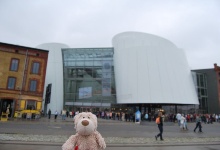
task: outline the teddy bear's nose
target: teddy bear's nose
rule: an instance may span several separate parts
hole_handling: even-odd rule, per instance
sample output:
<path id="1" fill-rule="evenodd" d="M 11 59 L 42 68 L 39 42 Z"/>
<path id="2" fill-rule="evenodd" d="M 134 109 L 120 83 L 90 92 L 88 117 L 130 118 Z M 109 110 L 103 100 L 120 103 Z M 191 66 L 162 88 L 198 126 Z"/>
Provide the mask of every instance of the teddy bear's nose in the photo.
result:
<path id="1" fill-rule="evenodd" d="M 90 123 L 86 120 L 83 120 L 82 123 L 83 126 L 86 126 Z"/>

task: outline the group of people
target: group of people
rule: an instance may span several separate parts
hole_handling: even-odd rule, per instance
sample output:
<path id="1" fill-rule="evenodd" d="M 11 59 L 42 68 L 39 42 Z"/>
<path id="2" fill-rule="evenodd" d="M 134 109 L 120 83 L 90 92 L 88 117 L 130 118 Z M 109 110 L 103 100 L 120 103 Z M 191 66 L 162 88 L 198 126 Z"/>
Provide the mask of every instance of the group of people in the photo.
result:
<path id="1" fill-rule="evenodd" d="M 73 118 L 75 115 L 79 113 L 79 111 L 73 112 L 75 111 L 67 111 L 66 109 L 62 109 L 64 110 L 61 110 L 60 115 L 62 116 L 62 120 L 65 120 L 67 116 L 68 117 Z M 48 119 L 52 118 L 51 117 L 51 115 L 52 113 L 50 108 L 47 113 Z M 54 119 L 56 120 L 59 114 L 57 110 L 56 110 L 54 114 Z M 43 117 L 44 115 L 44 113 L 42 109 L 41 114 Z"/>
<path id="2" fill-rule="evenodd" d="M 105 119 L 109 119 L 122 121 L 131 122 L 129 121 L 134 121 L 135 117 L 135 114 L 134 113 L 122 112 L 106 111 L 98 111 L 100 112 L 96 112 L 96 116 L 99 118 Z"/>
<path id="3" fill-rule="evenodd" d="M 184 114 L 177 113 L 176 117 L 179 127 L 184 130 L 188 130 L 187 125 L 187 120 L 185 116 L 184 115 Z"/>
<path id="4" fill-rule="evenodd" d="M 219 115 L 214 113 L 215 114 L 201 114 L 201 120 L 203 123 L 207 123 L 220 122 L 220 113 Z M 187 122 L 195 122 L 197 117 L 197 114 L 188 114 L 184 115 L 184 116 Z M 176 120 L 176 115 L 174 114 L 168 114 L 166 115 L 165 116 L 166 120 L 171 122 L 175 122 L 177 119 Z"/>
<path id="5" fill-rule="evenodd" d="M 187 118 L 185 117 L 188 117 L 183 114 L 177 113 L 176 118 L 178 122 L 178 124 L 180 127 L 180 128 L 184 130 L 184 129 L 187 130 L 188 130 L 187 125 Z M 201 115 L 196 115 L 195 121 L 196 123 L 196 125 L 194 129 L 194 132 L 196 132 L 196 129 L 199 128 L 199 132 L 202 132 L 202 127 L 201 123 L 202 123 Z"/>
<path id="6" fill-rule="evenodd" d="M 188 114 L 186 115 L 178 113 L 175 115 L 163 115 L 163 113 L 161 112 L 157 112 L 159 113 L 155 116 L 151 116 L 150 114 L 146 114 L 141 117 L 142 118 L 144 118 L 150 121 L 151 121 L 151 119 L 156 121 L 159 132 L 155 137 L 156 140 L 160 139 L 161 141 L 165 140 L 163 138 L 163 124 L 165 120 L 168 121 L 177 121 L 178 125 L 179 126 L 181 130 L 188 130 L 187 123 L 188 122 L 196 122 L 195 127 L 193 131 L 196 132 L 197 128 L 199 130 L 198 132 L 202 133 L 202 122 L 205 123 L 212 123 L 213 121 L 220 122 L 220 115 L 214 114 L 213 115 L 207 114 L 200 115 L 198 114 Z M 135 119 L 135 115 L 134 113 L 130 113 L 105 111 L 100 111 L 95 113 L 98 118 L 107 119 L 117 120 L 124 121 L 133 121 L 133 123 Z M 78 111 L 68 111 L 64 109 L 61 111 L 62 120 L 65 120 L 66 117 L 68 117 L 72 118 L 80 112 Z M 48 115 L 49 120 L 51 116 L 51 111 L 49 108 Z M 58 113 L 59 112 L 55 111 L 55 120 L 57 119 Z"/>
<path id="7" fill-rule="evenodd" d="M 162 112 L 158 112 L 158 116 L 156 117 L 156 121 L 159 131 L 160 132 L 156 135 L 155 136 L 156 141 L 159 137 L 161 139 L 159 140 L 164 140 L 163 137 L 163 130 L 164 114 L 163 116 Z M 179 127 L 184 130 L 188 130 L 187 125 L 187 120 L 188 120 L 186 115 L 178 113 L 177 113 L 175 117 L 176 121 L 177 119 L 178 125 Z M 205 119 L 203 122 L 202 117 L 204 117 L 204 115 L 197 114 L 195 118 L 195 123 L 196 123 L 195 127 L 193 131 L 196 132 L 197 128 L 199 131 L 197 132 L 201 133 L 203 132 L 202 129 L 202 122 L 207 123 L 207 122 Z M 214 120 L 217 122 L 219 122 L 219 116 L 217 115 L 215 115 L 216 119 Z"/>
<path id="8" fill-rule="evenodd" d="M 207 123 L 211 123 L 214 121 L 219 122 L 220 120 L 220 115 L 215 114 L 213 115 L 207 115 L 209 114 L 203 115 L 205 114 L 201 115 L 186 115 L 178 113 L 175 115 L 171 115 L 173 119 L 171 120 L 176 120 L 178 122 L 178 126 L 183 130 L 188 130 L 187 123 L 188 121 L 197 123 L 193 131 L 196 132 L 196 131 L 198 127 L 200 134 L 202 131 L 202 122 Z M 134 113 L 129 113 L 117 112 L 119 113 L 104 111 L 99 111 L 101 112 L 97 112 L 96 115 L 98 118 L 109 119 L 124 121 L 134 121 L 135 116 Z M 154 118 L 157 124 L 159 131 L 159 132 L 156 136 L 155 134 L 155 138 L 157 141 L 159 137 L 161 141 L 165 140 L 163 138 L 163 123 L 165 119 L 166 116 L 161 112 L 158 112 L 157 116 L 151 118 Z M 72 118 L 80 112 L 78 111 L 68 111 L 64 109 L 61 111 L 62 120 L 65 120 L 66 117 L 68 117 Z M 49 120 L 51 116 L 51 111 L 49 108 L 48 115 Z M 59 112 L 55 111 L 55 120 L 57 119 L 58 113 Z M 149 117 L 148 113 L 147 116 L 145 113 L 144 119 L 146 115 L 147 117 L 148 119 L 151 117 Z M 167 117 L 170 118 L 170 117 L 171 116 Z M 174 118 L 173 116 L 174 116 L 176 117 Z M 168 120 L 168 121 L 172 121 L 170 120 Z"/>

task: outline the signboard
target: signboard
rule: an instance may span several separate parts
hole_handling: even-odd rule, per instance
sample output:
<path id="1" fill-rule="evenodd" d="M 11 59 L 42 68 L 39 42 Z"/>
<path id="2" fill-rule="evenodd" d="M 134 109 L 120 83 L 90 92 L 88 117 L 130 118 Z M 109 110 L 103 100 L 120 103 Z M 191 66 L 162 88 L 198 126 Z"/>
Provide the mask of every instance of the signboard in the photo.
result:
<path id="1" fill-rule="evenodd" d="M 42 106 L 42 102 L 37 102 L 37 110 L 41 110 Z"/>
<path id="2" fill-rule="evenodd" d="M 92 87 L 82 87 L 84 88 L 79 88 L 79 99 L 88 98 L 92 97 Z"/>
<path id="3" fill-rule="evenodd" d="M 20 108 L 21 110 L 25 109 L 25 100 L 21 100 L 20 103 Z"/>

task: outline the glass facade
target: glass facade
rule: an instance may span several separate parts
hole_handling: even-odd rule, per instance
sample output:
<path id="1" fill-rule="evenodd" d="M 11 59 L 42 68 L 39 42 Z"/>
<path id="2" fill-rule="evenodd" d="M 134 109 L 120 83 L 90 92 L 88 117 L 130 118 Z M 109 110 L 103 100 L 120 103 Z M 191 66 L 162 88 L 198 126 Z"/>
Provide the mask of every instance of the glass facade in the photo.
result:
<path id="1" fill-rule="evenodd" d="M 116 104 L 116 99 L 115 80 L 114 75 L 113 52 L 113 48 L 66 48 L 62 49 L 63 65 L 64 75 L 63 73 L 64 79 L 64 106 L 67 110 L 84 111 L 97 111 L 111 108 L 111 104 Z M 97 110 L 90 110 L 95 109 Z"/>
<path id="2" fill-rule="evenodd" d="M 193 72 L 194 77 L 193 75 L 193 77 L 195 86 L 196 86 L 198 98 L 199 98 L 199 104 L 200 102 L 199 109 L 199 113 L 209 113 L 208 108 L 208 99 L 207 84 L 207 79 L 206 74 L 203 73 Z"/>

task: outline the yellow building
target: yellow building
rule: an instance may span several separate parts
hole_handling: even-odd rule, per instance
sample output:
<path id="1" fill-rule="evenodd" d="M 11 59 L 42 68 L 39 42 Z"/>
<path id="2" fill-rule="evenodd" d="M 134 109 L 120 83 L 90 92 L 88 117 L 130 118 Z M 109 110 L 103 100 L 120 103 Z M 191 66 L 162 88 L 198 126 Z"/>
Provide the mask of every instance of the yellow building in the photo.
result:
<path id="1" fill-rule="evenodd" d="M 33 117 L 41 111 L 45 80 L 47 63 L 49 51 L 45 50 L 16 45 L 4 43 L 0 43 L 0 115 L 4 114 L 9 109 L 8 117 L 13 117 L 23 113 L 23 118 L 31 114 L 31 117 Z"/>

